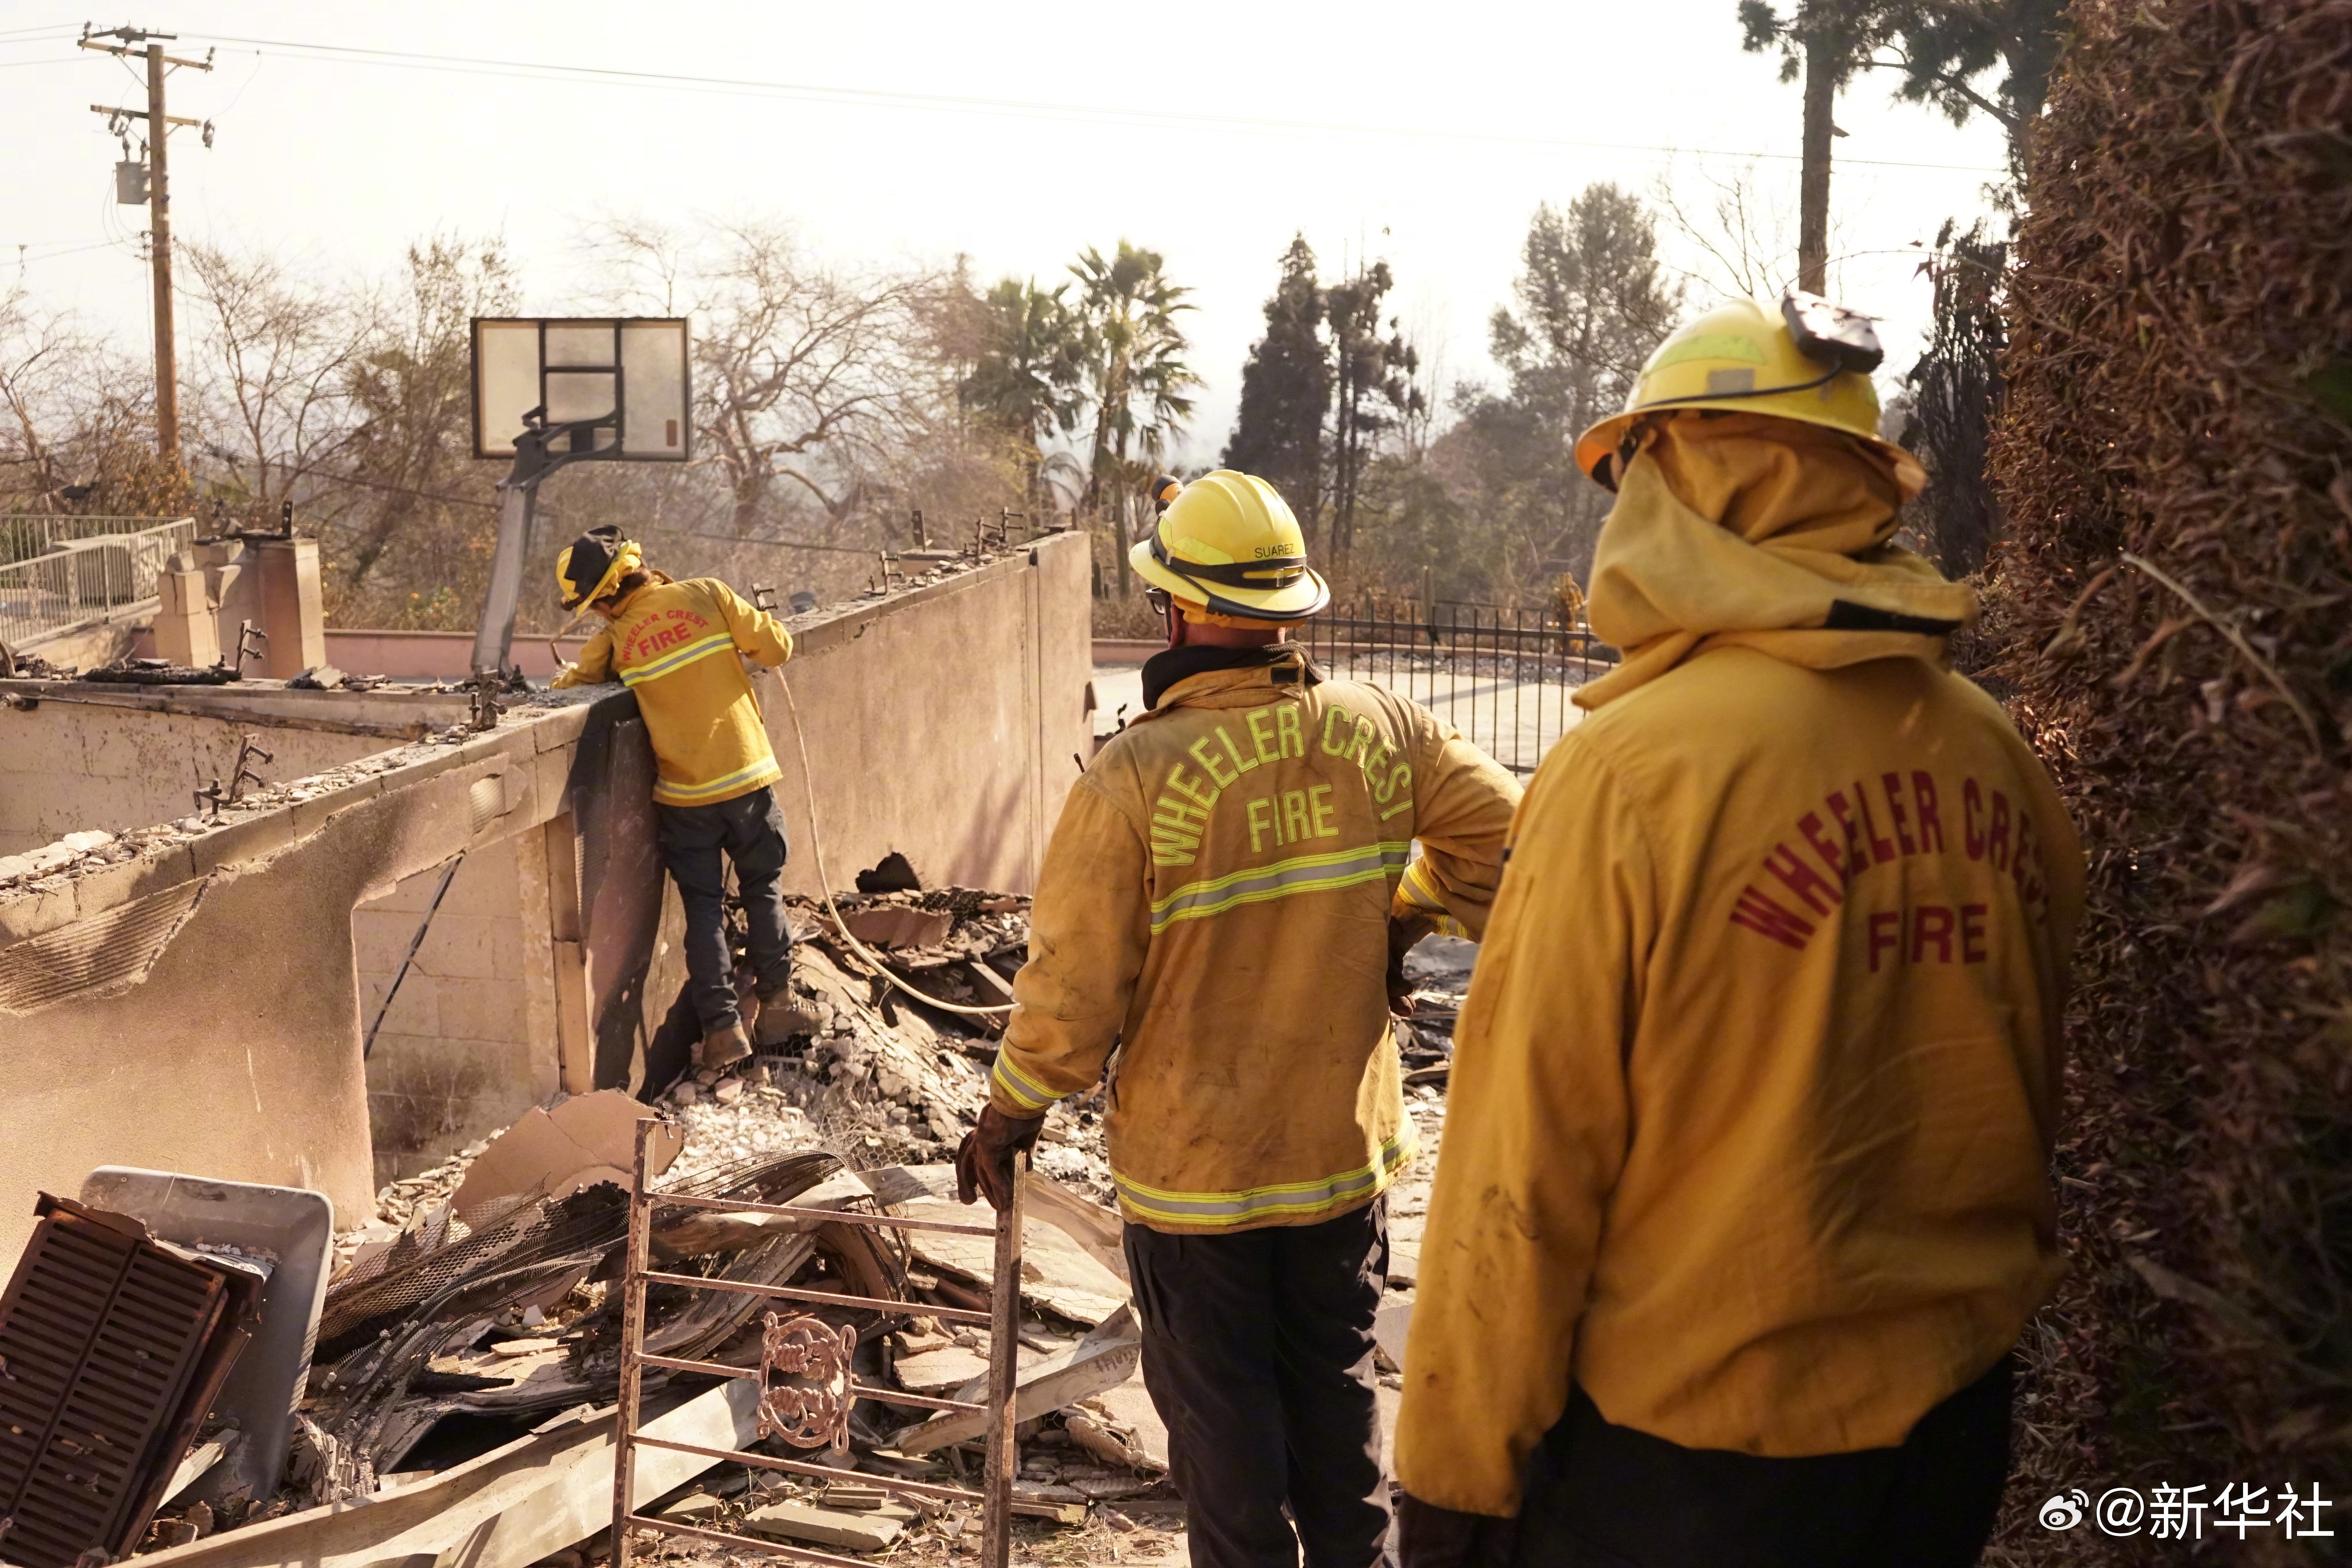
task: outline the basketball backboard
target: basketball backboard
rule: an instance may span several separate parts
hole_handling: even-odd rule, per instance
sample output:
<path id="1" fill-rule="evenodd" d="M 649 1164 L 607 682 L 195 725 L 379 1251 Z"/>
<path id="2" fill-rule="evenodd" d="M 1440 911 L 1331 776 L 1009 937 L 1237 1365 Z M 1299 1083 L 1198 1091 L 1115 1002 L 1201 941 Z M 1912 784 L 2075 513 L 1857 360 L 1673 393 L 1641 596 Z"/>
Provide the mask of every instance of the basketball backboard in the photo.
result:
<path id="1" fill-rule="evenodd" d="M 472 324 L 473 448 L 477 458 L 512 457 L 531 410 L 543 410 L 542 424 L 551 426 L 583 420 L 611 421 L 593 429 L 576 431 L 550 451 L 635 461 L 685 461 L 691 456 L 691 399 L 688 322 L 674 318 L 475 318 Z"/>

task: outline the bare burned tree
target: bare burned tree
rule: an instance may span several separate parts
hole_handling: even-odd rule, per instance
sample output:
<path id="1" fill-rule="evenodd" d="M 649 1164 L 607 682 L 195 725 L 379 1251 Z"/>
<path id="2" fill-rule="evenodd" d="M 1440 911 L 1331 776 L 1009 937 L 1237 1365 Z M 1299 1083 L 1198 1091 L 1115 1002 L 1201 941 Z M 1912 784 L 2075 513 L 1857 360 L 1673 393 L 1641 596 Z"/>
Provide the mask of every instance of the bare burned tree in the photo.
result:
<path id="1" fill-rule="evenodd" d="M 194 392 L 204 452 L 223 465 L 245 504 L 262 513 L 292 498 L 304 477 L 336 461 L 353 435 L 352 381 L 380 326 L 381 300 L 365 284 L 335 288 L 290 273 L 277 257 L 237 254 L 212 245 L 190 243 L 182 247 L 196 304 Z"/>
<path id="2" fill-rule="evenodd" d="M 472 462 L 468 387 L 471 317 L 506 313 L 513 308 L 513 277 L 501 242 L 437 236 L 409 247 L 403 275 L 388 289 L 373 340 L 350 374 L 352 429 L 329 474 L 313 470 L 304 489 L 305 505 L 339 487 L 341 492 L 315 521 L 325 546 L 331 612 L 368 616 L 368 624 L 400 625 L 410 619 L 415 578 L 426 574 L 436 587 L 455 585 L 485 570 L 480 551 L 471 548 L 495 512 L 490 472 Z M 380 584 L 388 554 L 401 566 L 394 587 Z"/>
<path id="3" fill-rule="evenodd" d="M 730 528 L 748 537 L 784 510 L 784 492 L 813 501 L 833 526 L 844 523 L 867 500 L 887 450 L 924 429 L 922 395 L 927 384 L 916 310 L 934 282 L 927 273 L 859 270 L 829 265 L 806 253 L 786 226 L 764 220 L 718 223 L 684 236 L 647 221 L 606 219 L 594 237 L 595 248 L 631 277 L 624 304 L 697 317 L 694 368 L 698 428 L 730 492 Z"/>
<path id="4" fill-rule="evenodd" d="M 1797 282 L 1796 213 L 1788 190 L 1777 196 L 1752 158 L 1725 172 L 1710 168 L 1702 161 L 1693 172 L 1670 167 L 1654 177 L 1648 198 L 1683 244 L 1691 265 L 1675 268 L 1683 278 L 1720 297 L 1774 300 Z M 1833 216 L 1830 228 L 1829 264 L 1832 294 L 1845 226 Z"/>
<path id="5" fill-rule="evenodd" d="M 11 497 L 43 510 L 56 504 L 73 477 L 60 467 L 68 458 L 60 445 L 71 442 L 73 427 L 80 422 L 72 405 L 95 347 L 67 316 L 34 310 L 20 289 L 0 296 L 0 410 L 8 423 L 0 435 L 0 467 L 8 469 L 6 489 Z"/>
<path id="6" fill-rule="evenodd" d="M 0 507 L 16 510 L 144 513 L 178 506 L 185 500 L 185 478 L 152 453 L 152 380 L 102 335 L 90 331 L 68 312 L 41 310 L 20 289 L 0 294 Z"/>
<path id="7" fill-rule="evenodd" d="M 61 377 L 78 345 L 68 323 L 55 316 L 34 317 L 26 307 L 21 291 L 0 297 L 0 407 L 10 422 L 0 463 L 12 469 L 10 491 L 43 502 L 51 501 L 67 481 L 58 473 L 58 455 L 44 434 L 46 408 L 61 396 Z"/>

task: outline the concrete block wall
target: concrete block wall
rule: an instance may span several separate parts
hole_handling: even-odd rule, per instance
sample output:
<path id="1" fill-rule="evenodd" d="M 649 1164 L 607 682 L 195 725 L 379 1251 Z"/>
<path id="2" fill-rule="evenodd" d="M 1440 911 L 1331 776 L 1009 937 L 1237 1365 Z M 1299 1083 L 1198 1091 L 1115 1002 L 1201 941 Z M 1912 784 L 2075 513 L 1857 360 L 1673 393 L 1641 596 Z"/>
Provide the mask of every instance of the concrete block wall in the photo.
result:
<path id="1" fill-rule="evenodd" d="M 361 1026 L 373 1026 L 421 924 L 425 932 L 375 1036 L 365 1070 L 376 1182 L 379 1185 L 436 1163 L 452 1149 L 496 1131 L 561 1089 L 542 836 L 530 832 L 470 852 L 457 868 L 437 909 L 432 908 L 442 870 L 422 871 L 352 911 Z"/>
<path id="2" fill-rule="evenodd" d="M 261 544 L 258 600 L 267 637 L 264 663 L 267 675 L 286 679 L 326 662 L 322 585 L 318 541 L 311 539 L 290 539 Z"/>
<path id="3" fill-rule="evenodd" d="M 584 708 L 567 708 L 508 723 L 460 747 L 416 746 L 402 766 L 53 887 L 0 897 L 0 978 L 21 980 L 59 953 L 98 971 L 93 979 L 28 1010 L 0 1011 L 0 1256 L 12 1256 L 30 1227 L 33 1193 L 74 1191 L 92 1166 L 113 1163 L 320 1189 L 347 1226 L 367 1218 L 376 1187 L 352 920 L 353 910 L 466 850 L 478 853 L 541 824 L 560 806 Z M 104 961 L 111 954 L 137 960 L 127 973 Z"/>
<path id="4" fill-rule="evenodd" d="M 180 664 L 203 667 L 236 651 L 242 622 L 249 621 L 266 636 L 257 668 L 248 664 L 247 670 L 284 679 L 325 661 L 322 591 L 318 544 L 315 540 L 248 537 L 205 541 L 174 554 L 161 578 L 152 639 L 160 656 Z"/>

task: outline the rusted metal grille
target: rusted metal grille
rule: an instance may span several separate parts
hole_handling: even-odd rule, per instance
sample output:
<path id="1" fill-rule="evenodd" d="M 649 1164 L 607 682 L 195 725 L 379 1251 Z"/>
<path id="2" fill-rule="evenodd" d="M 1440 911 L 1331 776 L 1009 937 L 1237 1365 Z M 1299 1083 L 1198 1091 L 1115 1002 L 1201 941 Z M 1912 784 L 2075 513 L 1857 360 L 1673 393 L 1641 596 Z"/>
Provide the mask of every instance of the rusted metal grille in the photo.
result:
<path id="1" fill-rule="evenodd" d="M 141 1237 L 134 1222 L 114 1221 L 44 1196 L 43 1216 L 0 1303 L 0 1513 L 9 1521 L 0 1554 L 25 1568 L 68 1568 L 88 1549 L 124 1556 L 152 1512 L 166 1447 L 185 1440 L 185 1402 L 228 1299 L 228 1284 L 217 1271 L 179 1258 Z"/>
<path id="2" fill-rule="evenodd" d="M 892 1402 L 983 1415 L 986 1448 L 983 1490 L 916 1481 L 884 1472 L 870 1478 L 881 1488 L 940 1502 L 978 1502 L 983 1510 L 978 1568 L 1005 1568 L 1010 1561 L 1012 1515 L 1018 1507 L 1011 1491 L 1019 1459 L 1014 1437 L 1021 1261 L 1021 1186 L 1027 1157 L 1014 1155 L 1013 1196 L 989 1227 L 834 1207 L 814 1208 L 655 1189 L 648 1184 L 647 1144 L 656 1122 L 640 1119 L 636 1130 L 623 1293 L 622 1353 L 614 1430 L 613 1568 L 634 1568 L 633 1530 L 649 1530 L 802 1562 L 857 1568 L 856 1559 L 715 1531 L 635 1511 L 635 1450 L 643 1447 L 688 1453 L 767 1470 L 831 1479 L 840 1471 L 804 1460 L 686 1444 L 638 1431 L 642 1376 L 646 1367 L 759 1382 L 758 1434 L 804 1449 L 825 1446 L 845 1453 L 850 1408 L 861 1395 L 884 1394 Z M 927 1230 L 993 1237 L 994 1263 L 988 1310 L 939 1307 L 895 1297 L 866 1296 L 672 1273 L 649 1268 L 653 1216 L 658 1207 L 756 1213 L 871 1230 Z M 992 1340 L 985 1404 L 878 1390 L 857 1383 L 850 1363 L 857 1344 L 854 1326 L 834 1327 L 814 1315 L 765 1314 L 761 1363 L 755 1369 L 652 1352 L 646 1342 L 646 1299 L 651 1285 L 990 1326 Z M 809 1382 L 776 1384 L 777 1374 Z"/>

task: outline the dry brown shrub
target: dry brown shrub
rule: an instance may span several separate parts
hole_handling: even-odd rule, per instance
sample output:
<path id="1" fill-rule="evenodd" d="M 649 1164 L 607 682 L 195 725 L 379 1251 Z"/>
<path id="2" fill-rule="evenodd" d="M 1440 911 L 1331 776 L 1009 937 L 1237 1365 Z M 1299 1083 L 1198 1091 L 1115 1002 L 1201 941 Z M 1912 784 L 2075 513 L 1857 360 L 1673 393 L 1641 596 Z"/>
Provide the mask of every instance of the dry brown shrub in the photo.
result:
<path id="1" fill-rule="evenodd" d="M 2352 0 L 2078 0 L 2071 54 L 2037 135 L 2010 301 L 2009 403 L 1990 461 L 2012 531 L 1997 561 L 1976 657 L 2055 771 L 2086 841 L 2093 890 L 2078 972 L 2061 1177 L 2072 1276 L 2030 1332 L 2019 1462 L 1995 1562 L 2083 1564 L 2189 1560 L 2190 1543 L 2041 1531 L 2033 1510 L 2063 1488 L 2204 1484 L 2209 1506 L 2225 1482 L 2323 1489 L 2336 1540 L 2288 1542 L 2275 1527 L 2218 1535 L 2231 1562 L 2305 1563 L 2352 1542 Z"/>

